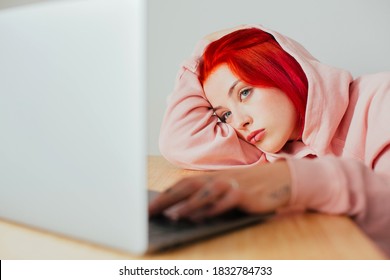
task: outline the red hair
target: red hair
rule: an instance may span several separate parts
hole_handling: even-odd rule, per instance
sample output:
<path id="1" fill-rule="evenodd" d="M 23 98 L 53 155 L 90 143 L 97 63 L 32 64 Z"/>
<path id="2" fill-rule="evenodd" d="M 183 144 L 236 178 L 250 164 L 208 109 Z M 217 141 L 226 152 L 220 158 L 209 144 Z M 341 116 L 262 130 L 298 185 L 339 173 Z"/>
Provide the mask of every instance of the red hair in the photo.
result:
<path id="1" fill-rule="evenodd" d="M 233 73 L 246 83 L 259 87 L 274 87 L 279 89 L 287 95 L 295 107 L 298 116 L 297 121 L 301 134 L 303 130 L 307 98 L 308 84 L 306 76 L 298 62 L 294 58 L 281 48 L 272 35 L 256 28 L 249 28 L 236 31 L 226 35 L 218 40 L 211 43 L 206 49 L 200 63 L 200 70 L 199 79 L 202 84 L 217 67 L 226 63 Z"/>

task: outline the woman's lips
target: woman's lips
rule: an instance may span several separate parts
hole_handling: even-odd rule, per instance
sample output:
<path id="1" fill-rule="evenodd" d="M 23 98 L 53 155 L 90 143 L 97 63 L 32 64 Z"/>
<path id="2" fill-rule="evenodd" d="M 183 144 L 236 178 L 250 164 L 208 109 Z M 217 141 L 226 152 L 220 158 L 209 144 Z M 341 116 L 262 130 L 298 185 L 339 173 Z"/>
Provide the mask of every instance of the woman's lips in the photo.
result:
<path id="1" fill-rule="evenodd" d="M 260 129 L 255 131 L 254 131 L 249 134 L 246 139 L 248 142 L 254 145 L 264 137 L 265 133 L 265 129 Z"/>

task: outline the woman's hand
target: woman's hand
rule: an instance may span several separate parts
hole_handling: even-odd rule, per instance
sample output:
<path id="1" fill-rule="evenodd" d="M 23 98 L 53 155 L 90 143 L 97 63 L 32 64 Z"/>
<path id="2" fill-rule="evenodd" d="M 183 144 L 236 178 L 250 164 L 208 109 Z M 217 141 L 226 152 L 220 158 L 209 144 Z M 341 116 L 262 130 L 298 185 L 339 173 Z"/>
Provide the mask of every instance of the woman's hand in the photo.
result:
<path id="1" fill-rule="evenodd" d="M 197 221 L 218 215 L 233 208 L 237 208 L 245 212 L 252 213 L 264 213 L 273 211 L 286 205 L 290 199 L 291 179 L 288 167 L 286 161 L 277 161 L 275 163 L 241 169 L 230 170 L 215 172 L 209 174 L 184 178 L 167 190 L 158 196 L 149 206 L 149 215 L 154 215 L 163 214 L 174 220 L 183 219 L 181 218 Z"/>

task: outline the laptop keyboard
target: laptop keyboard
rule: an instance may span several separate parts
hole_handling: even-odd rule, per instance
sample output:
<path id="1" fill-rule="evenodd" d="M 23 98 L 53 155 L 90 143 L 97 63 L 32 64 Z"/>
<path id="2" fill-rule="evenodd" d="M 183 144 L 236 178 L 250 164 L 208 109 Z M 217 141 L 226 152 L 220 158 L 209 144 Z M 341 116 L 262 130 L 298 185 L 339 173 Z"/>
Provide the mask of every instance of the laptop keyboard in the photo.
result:
<path id="1" fill-rule="evenodd" d="M 153 251 L 167 248 L 179 245 L 187 242 L 214 235 L 223 232 L 239 228 L 248 225 L 264 221 L 273 215 L 268 214 L 262 215 L 249 215 L 238 210 L 233 210 L 214 218 L 207 219 L 201 222 L 197 223 L 187 220 L 173 221 L 162 215 L 149 218 L 149 237 L 150 249 Z M 150 197 L 155 194 L 149 193 Z"/>
<path id="2" fill-rule="evenodd" d="M 197 225 L 196 224 L 189 221 L 184 220 L 176 221 L 172 221 L 162 216 L 158 216 L 160 217 L 154 217 L 150 219 L 149 226 L 149 236 L 164 235 L 164 234 L 175 233 L 182 231 L 190 230 L 197 227 Z"/>

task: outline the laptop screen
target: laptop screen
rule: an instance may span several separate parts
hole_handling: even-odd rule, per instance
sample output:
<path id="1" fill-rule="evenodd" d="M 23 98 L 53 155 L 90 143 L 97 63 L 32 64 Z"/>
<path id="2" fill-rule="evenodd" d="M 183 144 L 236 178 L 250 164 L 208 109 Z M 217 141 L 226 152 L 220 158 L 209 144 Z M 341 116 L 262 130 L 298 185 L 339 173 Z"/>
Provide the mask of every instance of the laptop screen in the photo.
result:
<path id="1" fill-rule="evenodd" d="M 145 1 L 139 0 L 124 1 L 118 0 L 84 0 L 80 1 L 50 1 L 0 10 L 0 114 L 0 215 L 4 218 L 45 229 L 134 252 L 144 252 L 147 246 L 146 173 L 146 143 L 145 36 Z"/>

